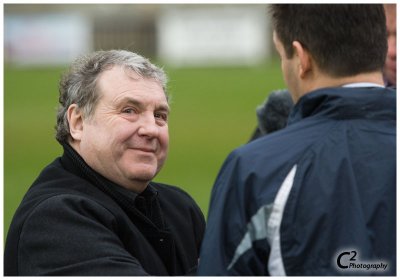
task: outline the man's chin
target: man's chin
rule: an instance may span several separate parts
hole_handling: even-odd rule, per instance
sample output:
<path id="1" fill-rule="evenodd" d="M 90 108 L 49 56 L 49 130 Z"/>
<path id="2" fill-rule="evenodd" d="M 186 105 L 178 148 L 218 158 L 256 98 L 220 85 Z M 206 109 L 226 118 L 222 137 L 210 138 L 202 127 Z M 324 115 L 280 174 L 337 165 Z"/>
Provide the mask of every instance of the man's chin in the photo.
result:
<path id="1" fill-rule="evenodd" d="M 134 180 L 138 181 L 147 182 L 151 181 L 157 174 L 157 170 L 154 168 L 147 168 L 149 169 L 136 170 L 133 172 L 132 172 L 130 177 Z"/>

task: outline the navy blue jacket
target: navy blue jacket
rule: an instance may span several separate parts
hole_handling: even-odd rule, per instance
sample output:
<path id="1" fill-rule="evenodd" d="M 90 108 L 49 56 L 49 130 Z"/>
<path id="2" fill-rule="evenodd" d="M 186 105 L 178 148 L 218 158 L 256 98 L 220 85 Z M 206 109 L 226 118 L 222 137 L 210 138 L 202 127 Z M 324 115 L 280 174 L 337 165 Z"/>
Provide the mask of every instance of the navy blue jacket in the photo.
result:
<path id="1" fill-rule="evenodd" d="M 396 268 L 396 99 L 394 90 L 385 88 L 325 88 L 310 93 L 302 97 L 293 109 L 286 128 L 256 140 L 233 151 L 226 160 L 218 176 L 213 189 L 205 238 L 201 249 L 199 275 L 395 275 Z"/>

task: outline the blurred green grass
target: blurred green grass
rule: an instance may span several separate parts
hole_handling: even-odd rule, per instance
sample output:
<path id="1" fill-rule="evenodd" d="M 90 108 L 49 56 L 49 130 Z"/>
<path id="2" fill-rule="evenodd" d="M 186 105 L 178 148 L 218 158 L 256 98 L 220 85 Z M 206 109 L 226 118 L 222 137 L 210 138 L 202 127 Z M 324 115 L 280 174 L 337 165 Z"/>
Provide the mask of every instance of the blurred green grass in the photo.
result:
<path id="1" fill-rule="evenodd" d="M 164 67 L 169 77 L 169 92 L 172 96 L 172 110 L 169 123 L 170 135 L 170 150 L 165 166 L 154 180 L 179 186 L 192 195 L 207 216 L 211 189 L 218 172 L 224 160 L 230 151 L 248 141 L 256 125 L 255 107 L 264 101 L 270 91 L 284 87 L 278 60 L 272 60 L 256 67 L 216 68 L 181 68 L 177 69 Z M 26 69 L 5 66 L 4 71 L 4 239 L 5 239 L 12 217 L 24 194 L 43 168 L 62 152 L 61 148 L 54 138 L 55 115 L 58 102 L 58 81 L 65 68 L 48 68 Z"/>

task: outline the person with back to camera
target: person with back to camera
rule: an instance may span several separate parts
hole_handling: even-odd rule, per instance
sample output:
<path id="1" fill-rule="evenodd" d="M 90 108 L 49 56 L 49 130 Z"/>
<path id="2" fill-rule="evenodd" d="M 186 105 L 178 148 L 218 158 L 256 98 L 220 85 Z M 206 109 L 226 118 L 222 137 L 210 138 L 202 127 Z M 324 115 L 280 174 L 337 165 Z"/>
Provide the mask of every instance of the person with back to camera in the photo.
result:
<path id="1" fill-rule="evenodd" d="M 5 275 L 31 276 L 36 275 L 122 276 L 161 275 L 180 275 L 195 274 L 198 262 L 199 250 L 205 226 L 204 217 L 193 199 L 179 188 L 151 181 L 160 170 L 167 156 L 169 140 L 168 127 L 168 117 L 170 109 L 166 92 L 167 79 L 165 73 L 140 55 L 124 50 L 97 51 L 78 59 L 60 81 L 60 105 L 57 117 L 57 139 L 63 147 L 64 153 L 44 169 L 28 191 L 15 214 L 9 230 L 5 247 L 4 266 Z"/>
<path id="2" fill-rule="evenodd" d="M 277 4 L 270 7 L 273 25 L 273 39 L 281 59 L 281 65 L 284 79 L 295 104 L 286 128 L 255 140 L 237 149 L 230 154 L 221 168 L 213 188 L 206 231 L 200 255 L 199 275 L 296 275 L 300 276 L 347 275 L 396 275 L 396 91 L 391 88 L 385 88 L 382 73 L 387 50 L 385 19 L 383 5 L 329 4 Z"/>
<path id="3" fill-rule="evenodd" d="M 271 92 L 263 103 L 258 106 L 256 110 L 257 120 L 257 125 L 249 141 L 252 141 L 260 137 L 286 127 L 288 117 L 293 106 L 293 102 L 287 89 L 275 90 Z M 386 59 L 383 72 L 384 76 L 385 86 L 390 87 L 396 87 L 396 9 L 396 4 L 384 4 L 384 6 L 386 21 L 388 48 Z"/>

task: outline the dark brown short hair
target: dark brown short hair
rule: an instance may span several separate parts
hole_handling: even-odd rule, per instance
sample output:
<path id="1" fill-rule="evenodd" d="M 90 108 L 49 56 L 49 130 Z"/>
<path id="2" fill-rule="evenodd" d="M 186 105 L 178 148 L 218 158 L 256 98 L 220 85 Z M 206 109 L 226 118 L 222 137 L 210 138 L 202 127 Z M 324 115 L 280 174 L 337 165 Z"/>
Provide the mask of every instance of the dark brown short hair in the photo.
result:
<path id="1" fill-rule="evenodd" d="M 335 77 L 341 77 L 376 71 L 383 68 L 387 51 L 387 40 L 385 16 L 383 6 L 379 4 L 272 4 L 270 10 L 274 31 L 284 47 L 286 56 L 291 58 L 293 54 L 292 41 L 299 41 L 309 52 L 321 70 Z"/>

